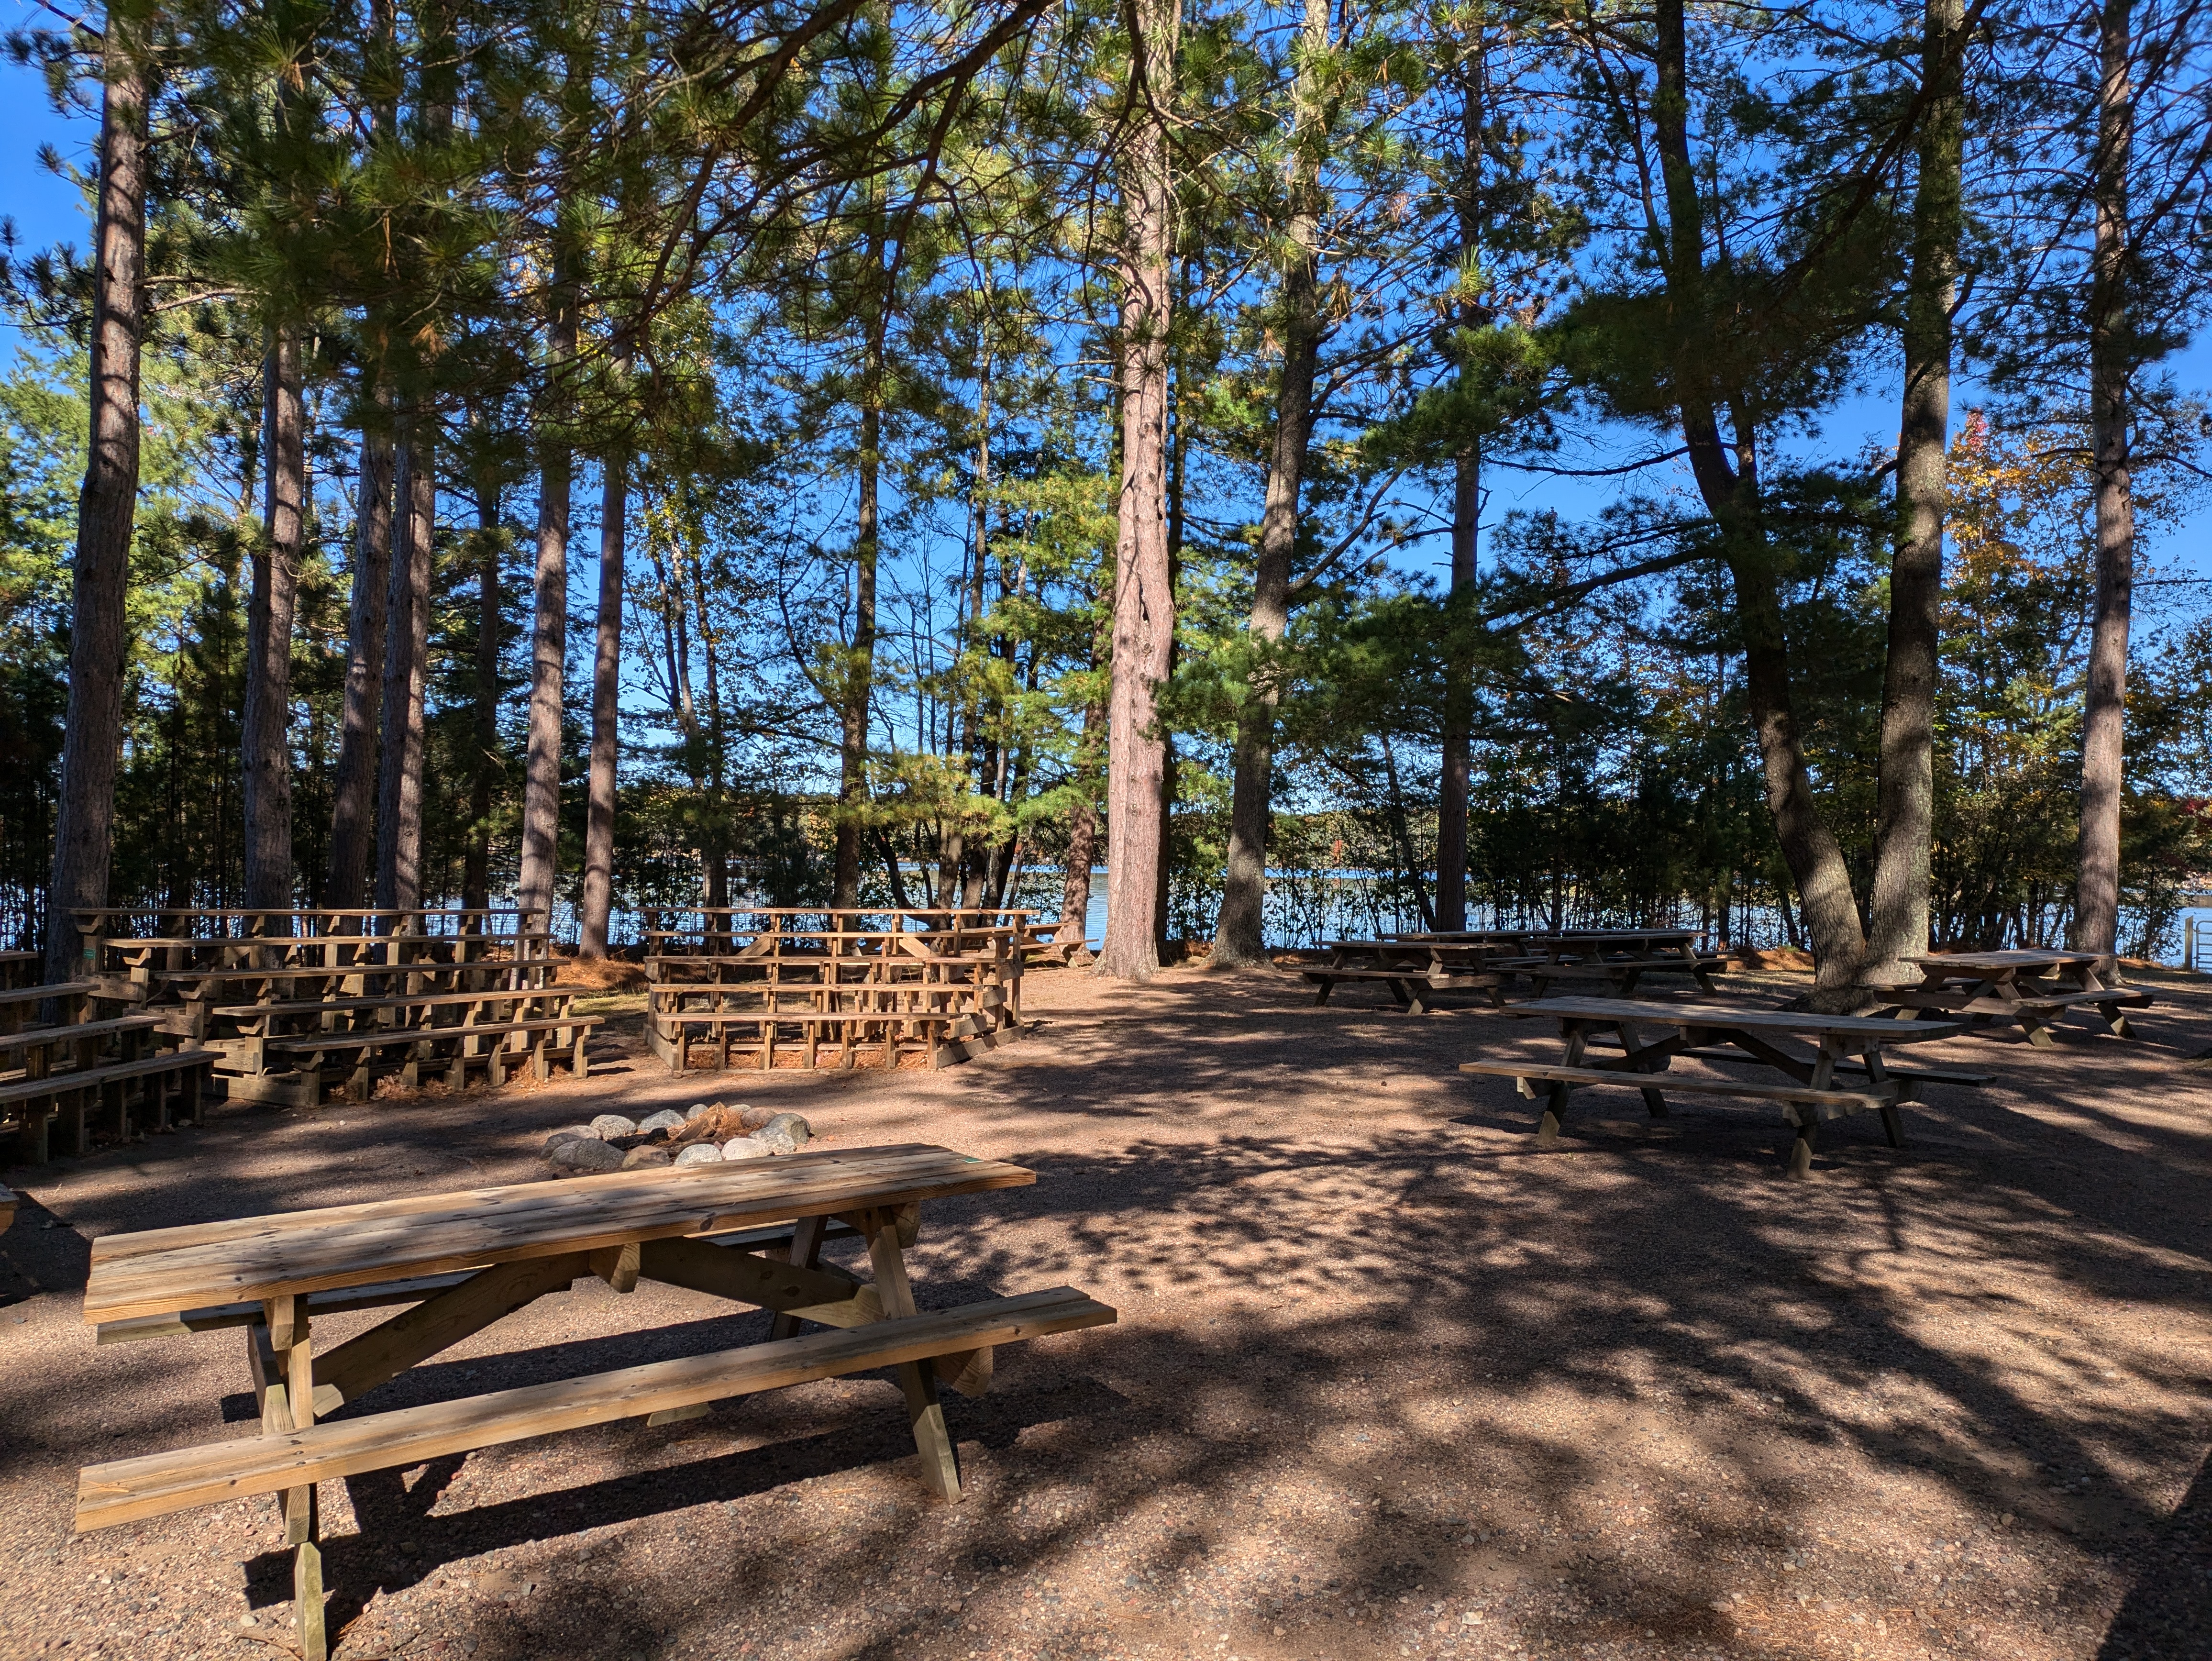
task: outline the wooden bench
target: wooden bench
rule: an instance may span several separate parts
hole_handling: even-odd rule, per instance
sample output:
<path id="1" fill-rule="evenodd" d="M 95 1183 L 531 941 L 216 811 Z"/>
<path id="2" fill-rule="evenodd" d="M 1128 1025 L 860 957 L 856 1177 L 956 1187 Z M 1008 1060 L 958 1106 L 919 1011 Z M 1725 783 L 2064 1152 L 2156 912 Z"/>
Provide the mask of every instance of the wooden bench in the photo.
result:
<path id="1" fill-rule="evenodd" d="M 90 1151 L 89 1131 L 86 1116 L 97 1098 L 106 1097 L 114 1113 L 116 1134 L 125 1138 L 133 1132 L 128 1084 L 140 1083 L 140 1105 L 154 1109 L 154 1129 L 167 1130 L 175 1123 L 196 1123 L 216 1055 L 206 1050 L 179 1050 L 82 1070 L 67 1070 L 0 1086 L 0 1109 L 16 1107 L 21 1114 L 19 1159 L 25 1164 L 45 1164 L 51 1157 L 51 1124 L 57 1116 L 64 1122 L 64 1152 L 79 1158 Z"/>
<path id="2" fill-rule="evenodd" d="M 243 1305 L 249 1366 L 262 1415 L 258 1433 L 194 1448 L 108 1460 L 81 1471 L 76 1521 L 80 1532 L 260 1494 L 280 1494 L 285 1543 L 293 1549 L 296 1651 L 304 1661 L 327 1661 L 314 1483 L 626 1418 L 657 1425 L 702 1414 L 711 1402 L 817 1379 L 894 1368 L 927 1487 L 947 1501 L 962 1496 L 958 1460 L 937 1392 L 939 1378 L 972 1394 L 988 1388 L 998 1346 L 1114 1322 L 1115 1311 L 1065 1286 L 923 1313 L 916 1304 L 902 1252 L 916 1237 L 925 1202 L 1026 1184 L 1034 1172 L 939 1148 L 908 1147 L 803 1153 L 781 1159 L 629 1172 L 106 1237 L 94 1243 L 83 1314 L 106 1342 L 231 1323 Z M 655 1279 L 774 1311 L 769 1342 L 723 1352 L 321 1422 L 333 1412 L 532 1302 L 593 1274 L 619 1293 Z M 411 1307 L 325 1350 L 314 1342 L 319 1310 L 412 1300 Z M 866 1243 L 869 1279 L 820 1262 L 836 1226 Z"/>
<path id="3" fill-rule="evenodd" d="M 1886 1075 L 1891 1079 L 1905 1080 L 1922 1084 L 1938 1083 L 1972 1088 L 1984 1087 L 1995 1080 L 1995 1074 L 1918 1064 L 1898 1065 L 1884 1062 Z M 1743 1062 L 1747 1058 L 1742 1052 L 1720 1044 L 1680 1048 L 1672 1053 L 1677 1057 Z M 1836 1073 L 1866 1076 L 1869 1073 L 1864 1062 L 1838 1061 Z M 1621 1049 L 1619 1038 L 1593 1034 L 1588 1041 L 1591 1049 Z"/>
<path id="4" fill-rule="evenodd" d="M 62 1005 L 64 1024 L 74 1023 L 84 997 L 94 990 L 92 981 L 76 981 L 0 989 L 0 1034 L 11 1034 L 23 1027 L 27 1013 L 34 1013 L 38 1006 L 52 998 Z"/>
<path id="5" fill-rule="evenodd" d="M 368 1100 L 376 1077 L 397 1072 L 408 1089 L 417 1086 L 424 1064 L 444 1062 L 444 1080 L 450 1088 L 463 1088 L 469 1068 L 481 1065 L 495 1087 L 526 1064 L 539 1080 L 550 1078 L 555 1050 L 566 1051 L 574 1077 L 589 1077 L 587 1040 L 605 1022 L 603 1016 L 562 1016 L 516 1020 L 374 1028 L 278 1037 L 213 1041 L 233 1058 L 252 1063 L 246 1070 L 223 1075 L 231 1092 L 248 1099 L 279 1101 L 294 1106 L 315 1107 L 325 1098 L 325 1056 L 354 1056 L 342 1083 L 354 1100 Z M 262 1070 L 271 1056 L 290 1061 L 289 1070 Z M 518 1047 L 506 1042 L 514 1037 L 535 1040 Z M 384 1051 L 403 1051 L 397 1058 L 380 1059 Z"/>
<path id="6" fill-rule="evenodd" d="M 647 1016 L 647 1049 L 675 1074 L 686 1069 L 692 1044 L 701 1042 L 714 1049 L 714 1067 L 727 1069 L 732 1054 L 751 1054 L 759 1070 L 773 1070 L 781 1027 L 799 1029 L 792 1042 L 800 1050 L 804 1067 L 816 1068 L 824 1049 L 834 1049 L 841 1069 L 856 1067 L 860 1050 L 873 1047 L 880 1068 L 894 1069 L 902 1047 L 926 1056 L 932 1070 L 1023 1035 L 1018 1025 L 992 1025 L 975 1010 L 756 1010 L 658 1011 Z M 985 1007 L 995 1010 L 1004 1001 L 997 999 Z"/>
<path id="7" fill-rule="evenodd" d="M 1907 1019 L 1924 1013 L 1963 1019 L 1972 1031 L 1997 1021 L 2017 1022 L 2033 1046 L 2049 1049 L 2056 1043 L 2049 1029 L 2055 1018 L 2074 1010 L 2093 1011 L 2109 1033 L 2124 1039 L 2135 1035 L 2124 1011 L 2143 1008 L 2154 1001 L 2148 991 L 2107 983 L 2102 961 L 2096 953 L 2033 948 L 1982 952 L 1935 952 L 1916 958 L 1924 979 L 1918 987 L 1890 989 L 1881 1007 Z"/>

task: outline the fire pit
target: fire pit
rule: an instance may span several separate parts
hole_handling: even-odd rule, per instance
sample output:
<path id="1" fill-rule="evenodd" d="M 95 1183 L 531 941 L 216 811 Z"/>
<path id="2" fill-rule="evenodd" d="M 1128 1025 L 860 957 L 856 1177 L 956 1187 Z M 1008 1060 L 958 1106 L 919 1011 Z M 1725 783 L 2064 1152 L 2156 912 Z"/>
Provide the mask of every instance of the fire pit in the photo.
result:
<path id="1" fill-rule="evenodd" d="M 664 1109 L 638 1122 L 613 1113 L 599 1115 L 589 1124 L 568 1127 L 551 1134 L 541 1150 L 541 1159 L 564 1175 L 580 1175 L 653 1166 L 702 1165 L 794 1153 L 811 1139 L 811 1129 L 802 1116 L 753 1106 L 696 1103 L 684 1112 Z"/>

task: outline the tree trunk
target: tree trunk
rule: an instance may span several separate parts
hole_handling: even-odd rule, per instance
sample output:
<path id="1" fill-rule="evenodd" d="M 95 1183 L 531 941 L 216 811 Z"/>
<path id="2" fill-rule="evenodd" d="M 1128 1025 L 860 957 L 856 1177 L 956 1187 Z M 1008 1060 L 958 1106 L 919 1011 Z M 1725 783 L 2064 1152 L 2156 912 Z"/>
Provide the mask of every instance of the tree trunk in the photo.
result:
<path id="1" fill-rule="evenodd" d="M 1175 616 L 1165 514 L 1171 215 L 1166 115 L 1173 71 L 1179 11 L 1173 0 L 1133 0 L 1133 73 L 1143 76 L 1146 90 L 1126 131 L 1121 190 L 1126 228 L 1120 276 L 1122 458 L 1112 610 L 1108 808 L 1109 911 L 1099 972 L 1122 979 L 1146 980 L 1158 969 L 1166 739 L 1158 724 L 1158 694 L 1170 668 Z"/>
<path id="2" fill-rule="evenodd" d="M 2128 176 L 2133 144 L 2134 110 L 2130 70 L 2132 0 L 2106 0 L 2100 9 L 2097 143 L 2094 179 L 2095 228 L 2089 314 L 2092 444 L 2095 466 L 2096 583 L 2083 735 L 2078 854 L 2080 867 L 2072 934 L 2073 949 L 2100 953 L 2107 969 L 2116 968 L 2125 695 L 2133 578 L 2133 526 L 2130 439 L 2132 353 L 2129 335 L 2130 240 Z"/>
<path id="3" fill-rule="evenodd" d="M 617 449 L 603 457 L 602 522 L 593 681 L 589 788 L 580 931 L 580 954 L 587 959 L 605 958 L 611 902 L 611 873 L 617 781 L 619 688 L 628 457 Z"/>
<path id="4" fill-rule="evenodd" d="M 522 841 L 517 902 L 520 909 L 539 912 L 539 927 L 549 924 L 557 873 L 567 616 L 568 549 L 571 515 L 571 451 L 565 443 L 548 441 L 541 453 L 539 498 L 536 543 L 532 647 L 522 818 Z"/>
<path id="5" fill-rule="evenodd" d="M 362 435 L 356 507 L 356 533 L 349 615 L 347 664 L 333 790 L 333 814 L 325 904 L 335 909 L 361 905 L 373 861 L 377 732 L 392 551 L 393 453 L 389 435 L 369 430 Z"/>
<path id="6" fill-rule="evenodd" d="M 1294 96 L 1288 199 L 1291 204 L 1282 282 L 1279 325 L 1284 348 L 1247 639 L 1252 660 L 1235 738 L 1230 833 L 1212 955 L 1215 964 L 1249 966 L 1267 964 L 1263 937 L 1267 853 L 1271 824 L 1273 745 L 1281 691 L 1280 645 L 1287 630 L 1291 577 L 1298 527 L 1299 496 L 1313 426 L 1313 393 L 1320 341 L 1316 186 L 1324 121 L 1319 80 L 1329 42 L 1329 0 L 1307 0 Z"/>
<path id="7" fill-rule="evenodd" d="M 1711 385 L 1704 332 L 1714 326 L 1705 288 L 1703 204 L 1688 149 L 1685 0 L 1657 0 L 1655 33 L 1657 83 L 1651 109 L 1667 204 L 1668 246 L 1658 250 L 1678 330 L 1674 344 L 1676 397 L 1693 478 L 1719 529 L 1723 556 L 1731 575 L 1745 659 L 1747 703 L 1760 750 L 1766 803 L 1785 861 L 1802 896 L 1804 921 L 1817 962 L 1814 997 L 1823 1003 L 1847 1003 L 1866 948 L 1847 867 L 1814 800 L 1795 721 L 1786 634 L 1780 602 L 1778 557 L 1763 524 L 1755 423 L 1740 405 L 1731 409 L 1732 447 L 1720 438 L 1717 411 L 1729 391 Z"/>
<path id="8" fill-rule="evenodd" d="M 477 494 L 478 526 L 476 544 L 479 616 L 471 731 L 475 747 L 470 801 L 471 827 L 464 857 L 464 907 L 478 910 L 489 908 L 489 824 L 495 782 L 501 768 L 497 720 L 499 637 L 501 623 L 499 574 L 499 496 L 496 484 L 480 483 Z"/>
<path id="9" fill-rule="evenodd" d="M 252 556 L 241 747 L 244 765 L 245 903 L 248 909 L 287 909 L 295 901 L 291 830 L 290 648 L 304 532 L 306 489 L 305 417 L 299 333 L 289 323 L 277 328 L 265 371 L 267 453 L 264 537 Z"/>
<path id="10" fill-rule="evenodd" d="M 1441 738 L 1437 852 L 1437 927 L 1445 932 L 1467 927 L 1467 857 L 1473 714 L 1472 663 L 1456 649 L 1447 655 Z M 1462 89 L 1461 116 L 1463 164 L 1456 206 L 1463 270 L 1479 261 L 1482 246 L 1481 197 L 1482 128 L 1486 76 L 1486 26 L 1480 17 L 1474 21 L 1474 62 Z M 1477 575 L 1480 508 L 1481 446 L 1478 438 L 1455 462 L 1450 563 L 1450 595 L 1463 604 L 1448 608 L 1454 642 L 1460 629 L 1473 627 L 1473 618 L 1462 615 Z M 1457 311 L 1462 327 L 1472 330 L 1486 321 L 1474 296 L 1463 296 Z"/>
<path id="11" fill-rule="evenodd" d="M 375 906 L 382 910 L 413 910 L 421 904 L 421 825 L 428 618 L 434 529 L 434 433 L 426 411 L 411 418 L 398 450 L 395 468 L 395 543 L 388 593 L 384 683 L 382 691 L 384 733 L 379 776 Z"/>
<path id="12" fill-rule="evenodd" d="M 860 836 L 868 794 L 866 770 L 876 624 L 877 569 L 878 553 L 878 488 L 881 433 L 880 387 L 883 342 L 881 313 L 889 309 L 889 295 L 877 296 L 879 316 L 870 342 L 868 362 L 864 371 L 858 464 L 858 498 L 854 545 L 854 616 L 853 642 L 846 656 L 840 706 L 840 800 L 836 834 L 832 904 L 836 908 L 850 909 L 859 905 Z"/>
<path id="13" fill-rule="evenodd" d="M 139 468 L 139 361 L 143 319 L 146 166 L 143 141 L 150 79 L 138 52 L 142 43 L 129 18 L 111 11 L 106 25 L 90 341 L 88 441 L 74 551 L 69 695 L 65 722 L 61 793 L 48 897 L 45 981 L 52 985 L 80 977 L 83 951 L 72 908 L 107 903 L 126 650 L 126 592 Z"/>
<path id="14" fill-rule="evenodd" d="M 1437 927 L 1445 932 L 1466 928 L 1467 900 L 1466 888 L 1473 704 L 1472 667 L 1462 653 L 1448 657 L 1443 698 L 1438 822 Z M 1450 575 L 1451 593 L 1455 598 L 1470 591 L 1475 581 L 1480 498 L 1479 449 L 1455 459 Z M 1455 608 L 1451 627 L 1472 626 L 1471 618 L 1461 616 Z"/>
<path id="15" fill-rule="evenodd" d="M 1878 782 L 1876 861 L 1871 891 L 1869 950 L 1859 978 L 1869 986 L 1911 983 L 1918 973 L 1906 956 L 1929 947 L 1929 897 L 1934 802 L 1934 718 L 1938 678 L 1944 529 L 1948 502 L 1947 445 L 1954 305 L 1960 240 L 1964 117 L 1962 0 L 1929 0 L 1925 17 L 1922 79 L 1929 103 L 1920 137 L 1911 264 L 1902 340 L 1905 362 L 1898 461 L 1895 529 Z"/>

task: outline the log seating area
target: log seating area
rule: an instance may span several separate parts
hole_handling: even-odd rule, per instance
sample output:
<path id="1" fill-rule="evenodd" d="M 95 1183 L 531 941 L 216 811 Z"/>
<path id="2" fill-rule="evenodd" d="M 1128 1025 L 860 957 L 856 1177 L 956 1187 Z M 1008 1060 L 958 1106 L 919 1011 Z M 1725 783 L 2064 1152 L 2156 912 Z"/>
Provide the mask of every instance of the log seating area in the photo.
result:
<path id="1" fill-rule="evenodd" d="M 129 1006 L 105 996 L 88 980 L 53 984 L 21 984 L 0 991 L 0 1130 L 13 1130 L 19 1164 L 44 1164 L 56 1149 L 76 1157 L 90 1152 L 95 1115 L 118 1140 L 196 1121 L 213 1055 L 163 1032 L 158 1019 L 142 1013 L 112 1013 Z"/>
<path id="2" fill-rule="evenodd" d="M 910 1056 L 934 1068 L 1021 1035 L 1021 977 L 1026 958 L 1049 946 L 1028 912 L 726 908 L 647 916 L 648 1047 L 672 1073 L 701 1067 L 896 1067 Z"/>
<path id="3" fill-rule="evenodd" d="M 410 1087 L 431 1076 L 458 1088 L 475 1075 L 497 1086 L 524 1068 L 542 1079 L 563 1058 L 580 1078 L 589 1071 L 586 1044 L 601 1019 L 574 1014 L 572 991 L 560 988 L 544 913 L 494 910 L 193 910 L 79 911 L 88 990 L 167 1036 L 210 1052 L 216 1075 L 230 1098 L 313 1108 L 335 1091 L 365 1100 L 380 1077 L 396 1074 Z"/>

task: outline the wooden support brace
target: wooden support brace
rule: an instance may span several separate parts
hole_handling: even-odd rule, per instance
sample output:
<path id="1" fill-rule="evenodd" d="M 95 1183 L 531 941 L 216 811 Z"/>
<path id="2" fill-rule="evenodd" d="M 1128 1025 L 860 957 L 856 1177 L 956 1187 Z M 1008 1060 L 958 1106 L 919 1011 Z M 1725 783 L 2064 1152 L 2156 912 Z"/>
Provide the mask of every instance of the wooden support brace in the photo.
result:
<path id="1" fill-rule="evenodd" d="M 618 1293 L 627 1293 L 634 1290 L 641 1274 L 641 1243 L 631 1242 L 596 1250 L 589 1255 L 589 1268 Z"/>

